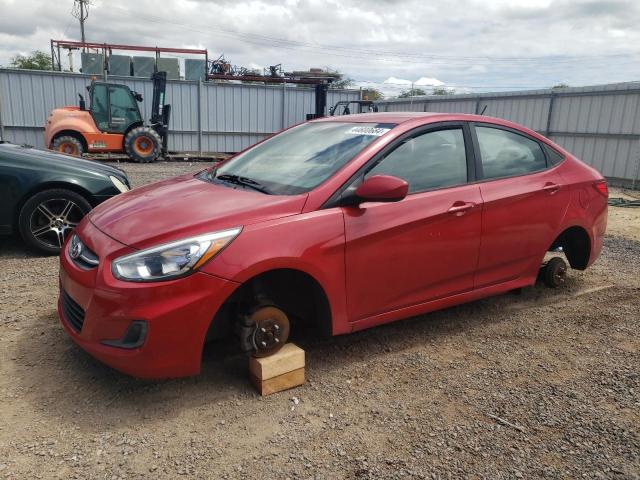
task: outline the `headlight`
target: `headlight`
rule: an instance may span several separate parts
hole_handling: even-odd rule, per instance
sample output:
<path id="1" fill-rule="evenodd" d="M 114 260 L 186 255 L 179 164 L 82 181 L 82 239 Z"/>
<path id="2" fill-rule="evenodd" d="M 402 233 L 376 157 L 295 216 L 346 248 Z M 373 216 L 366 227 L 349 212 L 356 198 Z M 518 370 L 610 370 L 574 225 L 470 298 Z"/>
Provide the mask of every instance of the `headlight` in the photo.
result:
<path id="1" fill-rule="evenodd" d="M 113 185 L 122 193 L 129 191 L 129 187 L 119 179 L 117 177 L 113 176 L 109 176 L 110 179 Z"/>
<path id="2" fill-rule="evenodd" d="M 139 282 L 148 281 L 167 280 L 185 275 L 195 270 L 203 265 L 217 254 L 231 242 L 241 232 L 241 227 L 231 229 L 194 237 L 162 245 L 124 256 L 112 261 L 112 272 L 116 278 L 126 281 L 134 281 Z"/>

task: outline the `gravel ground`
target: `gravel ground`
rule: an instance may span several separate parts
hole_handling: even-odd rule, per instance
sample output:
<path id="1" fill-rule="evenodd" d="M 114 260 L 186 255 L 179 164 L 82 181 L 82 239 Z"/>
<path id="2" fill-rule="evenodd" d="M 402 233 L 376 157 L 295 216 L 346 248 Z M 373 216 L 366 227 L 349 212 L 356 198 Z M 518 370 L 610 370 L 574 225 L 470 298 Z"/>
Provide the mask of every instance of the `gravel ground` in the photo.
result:
<path id="1" fill-rule="evenodd" d="M 216 343 L 205 350 L 203 372 L 199 377 L 161 382 L 146 382 L 126 377 L 98 363 L 71 343 L 59 326 L 55 306 L 57 291 L 57 259 L 34 256 L 10 238 L 0 242 L 0 477 L 13 478 L 320 478 L 378 479 L 383 478 L 599 478 L 640 479 L 640 236 L 640 210 L 611 209 L 611 227 L 601 259 L 587 272 L 572 272 L 567 285 L 556 292 L 540 285 L 512 294 L 491 298 L 344 337 L 301 340 L 307 354 L 307 385 L 261 399 L 248 382 L 245 358 Z M 122 164 L 135 185 L 202 168 L 203 164 L 160 163 L 151 165 Z"/>

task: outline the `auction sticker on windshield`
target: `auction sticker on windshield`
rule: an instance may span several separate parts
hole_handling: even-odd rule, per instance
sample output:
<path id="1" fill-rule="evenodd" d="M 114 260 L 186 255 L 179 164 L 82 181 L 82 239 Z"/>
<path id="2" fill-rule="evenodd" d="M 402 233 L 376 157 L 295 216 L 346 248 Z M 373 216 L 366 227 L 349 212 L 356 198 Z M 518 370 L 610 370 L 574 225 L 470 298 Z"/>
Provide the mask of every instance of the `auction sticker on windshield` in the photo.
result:
<path id="1" fill-rule="evenodd" d="M 391 128 L 386 128 L 363 126 L 356 126 L 345 132 L 347 134 L 364 135 L 377 136 L 381 136 L 388 132 Z"/>

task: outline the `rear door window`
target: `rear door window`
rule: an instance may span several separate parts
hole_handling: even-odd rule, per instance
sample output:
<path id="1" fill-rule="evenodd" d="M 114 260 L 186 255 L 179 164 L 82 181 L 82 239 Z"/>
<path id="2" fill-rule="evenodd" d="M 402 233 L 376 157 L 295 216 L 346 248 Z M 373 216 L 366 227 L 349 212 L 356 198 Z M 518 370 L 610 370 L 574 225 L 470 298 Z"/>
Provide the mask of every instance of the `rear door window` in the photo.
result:
<path id="1" fill-rule="evenodd" d="M 546 169 L 546 157 L 539 143 L 523 135 L 497 128 L 476 126 L 475 129 L 479 146 L 484 179 L 507 177 L 521 175 Z"/>
<path id="2" fill-rule="evenodd" d="M 464 137 L 462 127 L 443 130 L 431 131 L 408 139 L 388 154 L 366 174 L 366 177 L 377 175 L 392 175 L 403 179 L 409 183 L 409 193 L 413 193 L 467 183 L 467 167 Z"/>
<path id="3" fill-rule="evenodd" d="M 564 156 L 559 153 L 555 150 L 550 147 L 547 146 L 546 151 L 548 160 L 551 165 L 556 165 L 563 161 L 564 160 Z"/>

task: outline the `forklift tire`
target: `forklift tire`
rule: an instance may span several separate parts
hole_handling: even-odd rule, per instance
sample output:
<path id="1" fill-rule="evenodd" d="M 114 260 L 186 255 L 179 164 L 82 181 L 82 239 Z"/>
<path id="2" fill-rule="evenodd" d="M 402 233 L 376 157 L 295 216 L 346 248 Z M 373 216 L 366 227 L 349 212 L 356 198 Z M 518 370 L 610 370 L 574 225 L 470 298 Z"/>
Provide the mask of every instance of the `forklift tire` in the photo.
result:
<path id="1" fill-rule="evenodd" d="M 124 144 L 127 155 L 135 161 L 141 163 L 147 163 L 155 161 L 161 152 L 162 144 L 162 140 L 159 134 L 153 129 L 149 127 L 138 127 L 133 129 L 126 135 Z"/>
<path id="2" fill-rule="evenodd" d="M 543 275 L 543 280 L 546 285 L 551 288 L 558 288 L 565 283 L 567 271 L 567 264 L 562 258 L 554 257 L 544 266 Z"/>
<path id="3" fill-rule="evenodd" d="M 84 150 L 82 142 L 76 138 L 72 136 L 61 136 L 54 139 L 52 143 L 52 150 L 65 154 L 70 155 L 79 156 L 83 156 Z"/>

